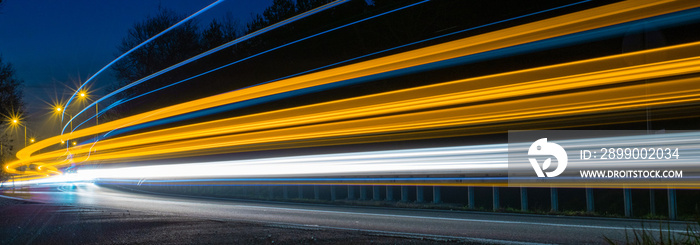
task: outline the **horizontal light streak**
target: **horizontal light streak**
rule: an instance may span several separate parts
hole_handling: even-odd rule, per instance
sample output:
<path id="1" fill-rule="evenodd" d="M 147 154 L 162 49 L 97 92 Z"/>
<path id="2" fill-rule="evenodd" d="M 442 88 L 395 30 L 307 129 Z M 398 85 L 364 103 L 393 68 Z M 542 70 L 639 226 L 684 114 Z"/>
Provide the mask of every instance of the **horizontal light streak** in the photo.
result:
<path id="1" fill-rule="evenodd" d="M 438 61 L 549 38 L 649 17 L 696 7 L 700 4 L 692 1 L 660 1 L 639 0 L 617 3 L 549 19 L 463 39 L 373 60 L 324 71 L 218 95 L 125 118 L 87 129 L 72 132 L 69 137 L 77 138 L 108 131 L 113 129 L 160 119 L 168 117 L 263 96 L 364 76 Z M 62 138 L 57 138 L 46 144 L 36 144 L 18 153 L 18 159 L 28 158 L 31 153 L 52 144 Z"/>
<path id="2" fill-rule="evenodd" d="M 312 125 L 296 134 L 281 138 L 285 131 L 299 131 L 288 129 L 242 135 L 219 137 L 165 144 L 114 153 L 100 154 L 92 157 L 96 160 L 110 159 L 112 157 L 121 158 L 131 156 L 140 156 L 197 149 L 204 149 L 226 145 L 263 143 L 267 142 L 277 142 L 282 140 L 305 139 L 327 135 L 333 133 L 337 135 L 356 132 L 367 133 L 373 128 L 374 132 L 386 132 L 390 130 L 397 130 L 396 125 L 403 127 L 397 129 L 414 129 L 419 126 L 428 127 L 455 125 L 462 125 L 469 121 L 473 124 L 483 123 L 492 120 L 500 120 L 504 122 L 521 119 L 546 117 L 561 114 L 568 114 L 589 113 L 598 111 L 615 110 L 678 103 L 680 97 L 674 98 L 669 94 L 685 94 L 694 101 L 698 101 L 698 90 L 685 90 L 688 84 L 697 84 L 699 79 L 688 79 L 674 82 L 609 89 L 606 96 L 601 96 L 601 91 L 585 92 L 580 93 L 575 96 L 570 95 L 550 96 L 560 100 L 555 103 L 549 102 L 544 98 L 535 98 L 528 100 L 501 103 L 500 108 L 493 105 L 484 106 L 481 119 L 479 113 L 461 108 L 447 110 L 422 112 L 415 115 L 397 115 L 388 123 L 380 123 L 384 118 L 365 119 L 368 123 L 362 123 L 367 126 L 358 130 L 355 122 L 341 122 L 328 125 Z M 672 90 L 657 97 L 644 95 L 643 91 L 649 88 L 656 91 Z M 594 95 L 611 98 L 606 100 L 589 100 Z M 454 116 L 459 114 L 472 116 L 459 119 Z M 590 98 L 586 103 L 581 103 L 579 97 Z M 623 96 L 627 94 L 632 98 L 639 97 L 635 101 Z M 572 103 L 560 103 L 568 98 Z M 546 106 L 551 104 L 559 105 L 558 107 Z M 540 108 L 535 111 L 529 108 Z M 510 109 L 510 114 L 505 113 Z M 513 108 L 522 108 L 517 110 Z"/>
<path id="3" fill-rule="evenodd" d="M 546 67 L 494 75 L 379 94 L 266 113 L 197 124 L 150 132 L 99 142 L 96 146 L 72 150 L 73 154 L 86 153 L 90 150 L 98 150 L 105 154 L 93 156 L 93 160 L 141 156 L 152 154 L 205 149 L 225 145 L 246 144 L 235 140 L 239 135 L 222 138 L 207 138 L 196 141 L 182 141 L 188 139 L 236 133 L 241 134 L 252 131 L 272 130 L 279 137 L 291 129 L 275 129 L 294 126 L 306 128 L 305 133 L 323 132 L 317 128 L 328 122 L 339 131 L 346 131 L 359 121 L 373 121 L 375 127 L 385 126 L 379 130 L 361 130 L 359 134 L 376 133 L 397 129 L 386 128 L 387 123 L 380 123 L 382 118 L 396 118 L 405 130 L 427 129 L 439 127 L 470 125 L 518 120 L 521 114 L 531 117 L 540 117 L 582 113 L 590 113 L 598 107 L 598 111 L 620 110 L 633 108 L 641 103 L 645 106 L 687 102 L 697 96 L 697 79 L 672 81 L 646 85 L 639 85 L 531 99 L 525 99 L 457 108 L 413 113 L 406 112 L 468 103 L 483 102 L 513 97 L 634 81 L 643 78 L 652 78 L 699 72 L 700 58 L 688 58 L 624 68 L 624 62 L 660 53 L 673 57 L 684 55 L 700 55 L 700 42 L 684 45 Z M 129 150 L 111 153 L 107 150 L 164 142 L 161 146 L 150 147 L 146 146 L 133 150 L 136 154 L 129 154 Z M 259 140 L 248 144 L 273 142 L 283 138 L 269 139 L 258 135 L 248 137 Z M 37 161 L 44 161 L 64 153 L 58 151 L 51 154 L 36 155 Z M 577 71 L 599 69 L 604 67 L 613 67 L 609 70 L 578 74 Z M 370 117 L 374 118 L 343 122 L 333 121 Z M 375 117 L 392 113 L 403 113 L 395 116 Z M 484 84 L 503 85 L 486 88 Z M 148 151 L 157 147 L 166 151 Z M 293 139 L 301 139 L 314 136 L 300 136 Z M 74 159 L 82 162 L 87 157 Z M 558 78 L 548 78 L 557 75 L 565 75 Z M 541 80 L 530 81 L 536 78 L 546 78 Z M 646 95 L 646 90 L 654 91 Z M 583 112 L 581 108 L 590 108 Z"/>
<path id="4" fill-rule="evenodd" d="M 532 142 L 521 143 L 447 147 L 300 156 L 212 162 L 158 165 L 137 167 L 79 169 L 76 174 L 70 174 L 29 182 L 21 182 L 17 184 L 87 181 L 151 184 L 231 185 L 250 184 L 312 184 L 327 185 L 332 184 L 431 185 L 454 186 L 505 185 L 508 168 L 508 150 L 519 150 L 526 152 Z M 681 157 L 677 160 L 616 161 L 612 164 L 608 163 L 607 169 L 678 169 L 684 171 L 684 178 L 673 181 L 658 179 L 647 179 L 642 181 L 619 179 L 605 179 L 605 182 L 587 182 L 580 179 L 566 177 L 561 183 L 518 183 L 518 185 L 529 187 L 584 187 L 601 188 L 605 187 L 656 188 L 700 188 L 700 167 L 696 164 L 700 156 L 700 132 L 657 134 L 562 140 L 556 142 L 565 146 L 571 158 L 580 149 L 589 149 L 602 146 L 633 146 L 643 147 L 660 146 L 681 148 Z M 566 170 L 600 168 L 587 161 L 585 166 L 572 164 Z M 437 176 L 439 175 L 455 177 L 410 177 L 413 176 Z M 482 178 L 485 172 L 493 177 Z"/>
<path id="5" fill-rule="evenodd" d="M 355 64 L 279 81 L 189 102 L 118 120 L 82 130 L 75 131 L 68 136 L 59 136 L 48 139 L 21 150 L 17 155 L 20 160 L 6 166 L 11 172 L 15 166 L 33 162 L 37 164 L 37 158 L 31 156 L 33 152 L 54 144 L 67 137 L 76 138 L 92 135 L 120 128 L 213 107 L 319 85 L 326 84 L 449 59 L 520 44 L 640 19 L 695 7 L 700 4 L 692 1 L 645 1 L 641 0 L 617 3 L 489 33 Z M 311 140 L 333 137 L 358 136 L 366 134 L 394 132 L 432 128 L 440 128 L 464 124 L 468 121 L 475 122 L 479 121 L 459 118 L 460 114 L 446 115 L 446 113 L 475 113 L 462 107 L 462 111 L 446 110 L 406 114 L 401 118 L 394 116 L 308 126 L 289 129 L 281 129 L 264 132 L 268 134 L 286 130 L 285 135 L 264 137 L 270 145 L 275 142 L 306 139 Z M 197 140 L 166 144 L 145 149 L 152 154 L 172 152 L 176 149 L 183 151 L 188 151 L 241 144 L 259 144 L 265 141 L 228 138 L 233 136 L 220 136 L 212 139 L 201 146 L 185 146 L 184 144 L 201 143 Z M 688 103 L 697 100 L 691 95 L 676 95 L 665 100 L 657 99 L 653 105 L 666 105 L 676 103 Z M 144 151 L 129 150 L 111 154 L 100 154 L 93 156 L 95 160 L 119 157 L 131 157 L 141 155 Z M 613 108 L 619 110 L 638 108 L 628 104 L 624 106 L 617 105 Z M 440 116 L 440 121 L 426 122 L 432 115 Z M 550 110 L 545 112 L 550 115 L 568 115 Z M 639 79 L 644 77 L 628 74 L 626 79 Z M 678 64 L 675 74 L 686 72 Z M 656 75 L 673 73 L 659 70 Z M 577 113 L 592 112 L 596 110 L 581 110 Z M 328 127 L 345 127 L 351 127 L 333 130 Z M 504 113 L 501 120 L 509 115 L 518 115 Z M 321 130 L 312 133 L 302 130 Z M 647 102 L 646 100 L 638 100 L 634 103 Z M 510 92 L 517 96 L 517 89 Z M 500 120 L 490 119 L 493 124 Z M 412 123 L 402 125 L 400 121 Z M 512 119 L 518 120 L 525 117 L 516 117 Z M 27 173 L 44 174 L 29 171 Z M 375 126 L 369 123 L 380 123 Z M 75 161 L 84 160 L 78 157 Z M 477 110 L 477 114 L 485 114 Z M 253 136 L 249 132 L 246 136 Z M 177 146 L 168 150 L 172 146 Z"/>

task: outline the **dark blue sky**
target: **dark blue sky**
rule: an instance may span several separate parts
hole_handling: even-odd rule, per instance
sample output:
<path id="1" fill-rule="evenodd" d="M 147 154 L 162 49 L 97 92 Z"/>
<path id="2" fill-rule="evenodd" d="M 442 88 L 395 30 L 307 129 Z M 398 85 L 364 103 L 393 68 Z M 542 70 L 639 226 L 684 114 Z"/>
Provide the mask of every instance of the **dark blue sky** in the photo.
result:
<path id="1" fill-rule="evenodd" d="M 0 54 L 5 62 L 10 62 L 15 66 L 19 78 L 25 81 L 25 100 L 31 121 L 43 121 L 44 110 L 51 109 L 43 102 L 51 102 L 60 97 L 66 98 L 67 86 L 74 88 L 116 57 L 116 47 L 132 25 L 150 15 L 156 14 L 159 6 L 173 10 L 178 13 L 189 15 L 216 1 L 214 0 L 73 0 L 66 1 L 44 0 L 5 0 L 0 8 Z M 271 4 L 272 0 L 227 0 L 196 18 L 203 27 L 214 18 L 221 18 L 229 12 L 240 22 L 242 28 L 253 13 L 259 13 Z M 113 81 L 111 74 L 107 73 L 98 77 L 98 84 L 92 88 L 105 88 Z M 40 123 L 35 123 L 31 128 L 41 127 Z"/>

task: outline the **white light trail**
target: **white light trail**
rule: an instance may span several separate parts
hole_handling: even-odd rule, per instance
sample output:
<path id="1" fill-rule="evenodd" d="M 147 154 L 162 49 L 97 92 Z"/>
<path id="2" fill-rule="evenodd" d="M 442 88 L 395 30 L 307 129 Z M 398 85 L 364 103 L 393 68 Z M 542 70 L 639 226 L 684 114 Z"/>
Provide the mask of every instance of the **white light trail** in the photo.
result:
<path id="1" fill-rule="evenodd" d="M 80 169 L 74 174 L 68 174 L 44 179 L 18 182 L 14 185 L 40 184 L 68 182 L 122 180 L 189 180 L 203 180 L 259 178 L 349 178 L 358 177 L 389 178 L 397 176 L 420 177 L 460 176 L 477 179 L 488 176 L 509 176 L 509 149 L 526 152 L 532 142 L 522 143 L 428 148 L 332 154 L 327 154 L 225 161 L 157 165 L 132 167 L 89 169 Z M 647 169 L 652 168 L 683 169 L 692 182 L 697 180 L 692 175 L 698 172 L 700 153 L 700 132 L 688 132 L 676 133 L 561 140 L 554 141 L 565 147 L 570 158 L 575 158 L 581 149 L 587 149 L 605 147 L 651 147 L 662 146 L 682 149 L 679 158 L 672 161 L 662 159 L 652 160 L 619 159 L 615 161 L 580 161 L 586 165 L 576 165 L 576 161 L 571 162 L 566 171 L 590 168 L 599 169 Z"/>

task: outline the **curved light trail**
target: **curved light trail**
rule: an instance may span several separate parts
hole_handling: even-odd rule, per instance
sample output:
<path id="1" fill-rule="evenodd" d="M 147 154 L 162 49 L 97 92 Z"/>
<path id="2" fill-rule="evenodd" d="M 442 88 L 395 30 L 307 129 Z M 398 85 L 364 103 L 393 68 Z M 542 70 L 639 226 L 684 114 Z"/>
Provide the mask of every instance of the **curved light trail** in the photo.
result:
<path id="1" fill-rule="evenodd" d="M 168 28 L 148 39 L 124 53 L 115 59 L 99 70 L 84 82 L 74 93 L 69 99 L 65 106 L 63 106 L 67 108 L 75 97 L 83 90 L 85 86 L 91 82 L 94 78 L 100 74 L 109 67 L 134 51 L 142 47 L 148 43 L 154 40 L 168 32 L 191 20 L 202 13 L 212 8 L 225 0 L 217 0 L 204 8 L 196 12 Z M 62 134 L 73 119 L 73 117 L 66 124 L 63 129 L 61 133 Z M 61 122 L 65 114 L 65 109 L 61 114 Z"/>
<path id="2" fill-rule="evenodd" d="M 106 160 L 209 149 L 220 147 L 282 142 L 286 141 L 392 132 L 438 129 L 447 127 L 502 123 L 519 120 L 614 111 L 621 111 L 652 106 L 687 103 L 698 100 L 699 78 L 680 79 L 650 84 L 635 85 L 493 103 L 487 102 L 515 97 L 541 94 L 630 82 L 641 78 L 652 79 L 700 72 L 700 43 L 687 44 L 619 55 L 456 81 L 317 104 L 154 131 L 101 141 L 94 147 L 84 147 L 71 150 L 75 156 L 73 160 L 79 162 L 87 160 L 89 151 L 96 150 L 102 154 L 92 156 L 93 160 Z M 630 59 L 637 60 L 647 57 L 660 57 L 659 53 L 665 54 L 666 58 L 680 58 L 668 61 L 654 62 L 636 66 L 625 66 Z M 48 161 L 64 154 L 61 150 L 34 156 L 35 161 Z M 461 104 L 479 104 L 447 109 L 434 109 Z M 57 164 L 69 164 L 63 160 Z M 492 87 L 482 88 L 485 83 Z M 645 94 L 645 90 L 653 91 Z M 587 70 L 592 72 L 580 73 Z"/>
<path id="3" fill-rule="evenodd" d="M 62 134 L 71 121 L 76 117 L 80 115 L 89 109 L 97 105 L 98 103 L 130 88 L 147 81 L 162 74 L 180 67 L 195 61 L 201 58 L 209 55 L 234 45 L 250 39 L 270 31 L 323 11 L 347 2 L 350 0 L 337 0 L 327 4 L 274 24 L 243 36 L 224 44 L 171 66 L 148 76 L 133 82 L 122 87 L 106 95 L 87 106 L 73 117 L 62 130 Z M 106 110 L 112 107 L 116 105 L 109 105 Z M 79 88 L 81 89 L 87 82 L 87 81 Z M 147 42 L 153 39 L 151 37 Z M 115 62 L 114 61 L 108 65 L 108 66 Z M 71 133 L 75 130 L 71 129 Z M 123 55 L 117 59 L 120 59 Z M 117 103 L 122 103 L 118 101 Z"/>
<path id="4" fill-rule="evenodd" d="M 563 36 L 492 51 L 483 52 L 476 55 L 469 55 L 451 60 L 402 69 L 373 76 L 369 76 L 356 79 L 345 80 L 301 90 L 297 90 L 293 93 L 282 93 L 231 104 L 221 107 L 213 108 L 196 112 L 196 115 L 190 114 L 182 115 L 126 128 L 119 128 L 116 132 L 121 133 L 190 118 L 209 115 L 228 110 L 233 110 L 238 108 L 310 93 L 320 89 L 327 89 L 331 87 L 347 86 L 357 83 L 362 83 L 385 78 L 433 69 L 440 67 L 446 67 L 486 60 L 506 56 L 518 55 L 527 52 L 532 52 L 549 48 L 564 46 L 603 38 L 649 27 L 662 27 L 690 21 L 700 21 L 700 10 L 686 11 L 668 16 L 661 16 L 644 20 L 644 25 L 632 22 L 590 31 Z M 265 83 L 277 81 L 348 62 L 404 47 L 460 33 L 485 27 L 504 22 L 551 11 L 587 2 L 583 1 L 521 16 L 463 30 L 396 47 L 351 59 L 271 81 Z M 195 76 L 167 85 L 169 87 L 198 77 L 245 60 L 324 33 L 377 17 L 384 14 L 377 15 L 298 40 L 226 65 L 217 68 Z M 416 5 L 415 4 L 392 10 L 396 11 Z M 111 131 L 102 136 L 113 135 L 115 131 Z M 83 122 L 79 126 L 89 121 L 92 117 Z"/>
<path id="5" fill-rule="evenodd" d="M 416 66 L 501 48 L 587 30 L 616 24 L 687 9 L 699 6 L 691 1 L 634 1 L 609 5 L 590 10 L 575 13 L 476 36 L 373 60 L 338 68 L 283 80 L 272 83 L 227 93 L 177 105 L 177 112 L 172 112 L 172 106 L 159 110 L 130 117 L 119 121 L 122 126 L 112 128 L 119 128 L 140 123 L 148 122 L 177 115 L 266 96 L 366 76 L 403 68 Z M 102 130 L 88 134 L 100 133 L 110 130 Z M 76 138 L 81 136 L 76 136 L 70 136 Z M 557 33 L 561 31 L 566 33 Z"/>
<path id="6" fill-rule="evenodd" d="M 50 138 L 23 149 L 17 155 L 19 160 L 4 166 L 9 172 L 26 174 L 26 180 L 42 176 L 60 173 L 59 168 L 84 160 L 107 162 L 167 158 L 241 151 L 279 149 L 293 147 L 391 141 L 454 136 L 454 128 L 471 128 L 460 134 L 483 134 L 504 132 L 503 126 L 529 125 L 534 121 L 573 117 L 582 119 L 651 108 L 663 110 L 671 106 L 694 105 L 700 102 L 700 77 L 693 74 L 700 73 L 700 42 L 690 43 L 643 51 L 472 78 L 268 112 L 224 119 L 112 138 L 98 142 L 93 147 L 79 146 L 70 149 L 71 158 L 66 159 L 64 150 L 35 154 L 39 150 L 63 140 L 74 139 L 215 107 L 328 84 L 375 75 L 538 41 L 698 7 L 700 3 L 693 1 L 653 1 L 639 0 L 621 2 L 397 54 L 251 87 L 163 108 Z M 400 159 L 406 170 L 429 174 L 440 169 L 435 164 L 412 168 L 425 163 L 435 163 L 429 158 Z M 466 172 L 480 173 L 482 167 L 495 167 L 489 164 L 465 164 L 464 159 L 440 159 L 451 172 L 461 163 Z M 388 163 L 363 165 L 356 169 L 377 167 L 379 171 L 403 168 Z M 237 170 L 229 168 L 224 173 L 239 171 L 257 173 L 238 164 L 202 163 L 241 168 Z M 20 173 L 17 168 L 32 164 L 40 167 Z M 312 174 L 338 174 L 323 171 L 319 166 L 305 166 L 319 171 Z M 339 173 L 350 173 L 354 170 L 339 167 Z M 546 124 L 537 124 L 541 127 L 553 127 Z M 268 170 L 280 167 L 267 165 Z M 631 59 L 639 65 L 629 65 Z"/>

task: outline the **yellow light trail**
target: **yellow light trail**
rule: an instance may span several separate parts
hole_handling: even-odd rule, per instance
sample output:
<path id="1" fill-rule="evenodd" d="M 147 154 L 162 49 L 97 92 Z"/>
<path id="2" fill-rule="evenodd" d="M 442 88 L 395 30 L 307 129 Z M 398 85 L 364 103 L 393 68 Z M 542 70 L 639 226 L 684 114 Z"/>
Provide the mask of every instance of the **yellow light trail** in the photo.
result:
<path id="1" fill-rule="evenodd" d="M 92 149 L 99 150 L 103 154 L 92 156 L 92 160 L 107 160 L 117 158 L 134 157 L 239 145 L 269 143 L 288 140 L 297 140 L 399 131 L 499 123 L 542 117 L 550 117 L 607 111 L 627 110 L 644 106 L 655 106 L 682 103 L 696 100 L 698 89 L 696 79 L 687 79 L 644 85 L 640 85 L 531 99 L 486 104 L 461 108 L 414 113 L 404 113 L 413 110 L 507 98 L 517 95 L 537 94 L 593 86 L 632 81 L 642 78 L 652 78 L 696 72 L 700 71 L 699 58 L 683 59 L 609 70 L 565 76 L 557 79 L 549 78 L 543 80 L 499 86 L 494 88 L 460 91 L 451 96 L 439 93 L 455 89 L 434 89 L 433 101 L 423 91 L 458 84 L 466 84 L 488 80 L 526 81 L 530 78 L 545 74 L 562 75 L 561 71 L 576 71 L 581 69 L 571 69 L 584 65 L 588 67 L 616 66 L 620 60 L 663 52 L 692 55 L 699 50 L 700 42 L 647 51 L 590 60 L 464 80 L 361 97 L 284 110 L 185 126 L 133 135 L 100 142 Z M 397 112 L 403 113 L 395 116 L 333 123 L 324 126 L 319 123 L 360 118 Z M 183 141 L 190 138 L 227 134 L 238 133 L 234 135 Z M 46 160 L 62 153 L 58 151 L 51 154 L 38 155 Z M 85 153 L 90 149 L 86 148 L 71 151 L 75 154 Z M 108 150 L 127 146 L 131 148 L 113 152 Z M 319 136 L 318 132 L 335 132 L 339 133 Z M 314 125 L 301 127 L 302 131 L 290 127 L 310 124 Z M 163 143 L 155 146 L 133 147 L 153 143 Z M 395 118 L 391 123 L 383 122 L 386 118 Z M 358 123 L 368 126 L 356 130 Z M 645 90 L 650 90 L 655 92 L 645 96 Z M 383 98 L 384 103 L 378 103 L 377 98 Z M 88 160 L 85 156 L 74 161 Z M 246 135 L 247 131 L 261 131 Z M 344 110 L 334 108 L 350 108 Z M 276 137 L 265 136 L 271 134 Z"/>
<path id="2" fill-rule="evenodd" d="M 68 135 L 53 137 L 21 150 L 17 155 L 19 160 L 5 166 L 9 171 L 17 173 L 16 167 L 34 162 L 38 164 L 38 159 L 44 159 L 53 154 L 32 156 L 34 152 L 64 140 L 79 138 L 129 126 L 199 110 L 280 93 L 386 72 L 483 52 L 564 35 L 678 11 L 700 6 L 697 1 L 664 1 L 639 0 L 621 2 L 505 29 L 389 56 L 368 61 L 275 82 L 180 104 L 125 118 L 74 132 Z M 280 136 L 276 139 L 292 140 L 291 136 Z M 230 145 L 226 143 L 213 143 L 208 146 L 217 146 Z M 25 174 L 45 174 L 37 171 L 26 171 Z M 431 123 L 446 126 L 451 123 Z M 190 151 L 193 147 L 180 147 Z M 316 133 L 327 137 L 333 135 Z M 117 156 L 122 153 L 112 153 Z M 93 156 L 97 161 L 99 156 Z M 79 157 L 73 161 L 80 161 Z"/>
<path id="3" fill-rule="evenodd" d="M 515 101 L 476 109 L 472 108 L 459 108 L 377 118 L 358 120 L 259 132 L 214 137 L 158 144 L 154 146 L 147 146 L 111 153 L 92 156 L 93 160 L 105 160 L 117 158 L 125 158 L 156 155 L 242 145 L 249 145 L 291 141 L 295 141 L 300 145 L 302 140 L 331 138 L 408 131 L 412 131 L 429 129 L 503 122 L 589 113 L 598 113 L 606 111 L 614 111 L 665 105 L 700 101 L 700 88 L 696 88 L 700 79 L 693 79 L 685 83 L 694 85 L 696 89 L 675 93 L 662 94 L 648 98 L 644 95 L 635 100 L 631 98 L 602 100 L 594 100 L 584 104 L 579 102 L 559 104 L 566 106 L 548 107 L 552 102 L 556 103 L 566 99 L 565 95 L 560 101 L 552 101 L 552 98 L 544 98 L 531 101 Z M 636 96 L 645 89 L 643 86 L 633 91 Z M 522 107 L 522 105 L 532 105 L 543 109 L 531 110 L 532 107 Z M 630 91 L 614 91 L 614 95 Z M 515 106 L 521 109 L 515 110 L 506 110 Z M 389 135 L 393 140 L 403 140 Z M 436 135 L 433 137 L 445 137 L 445 135 Z M 455 116 L 460 114 L 473 116 Z M 682 84 L 673 84 L 678 86 Z"/>

